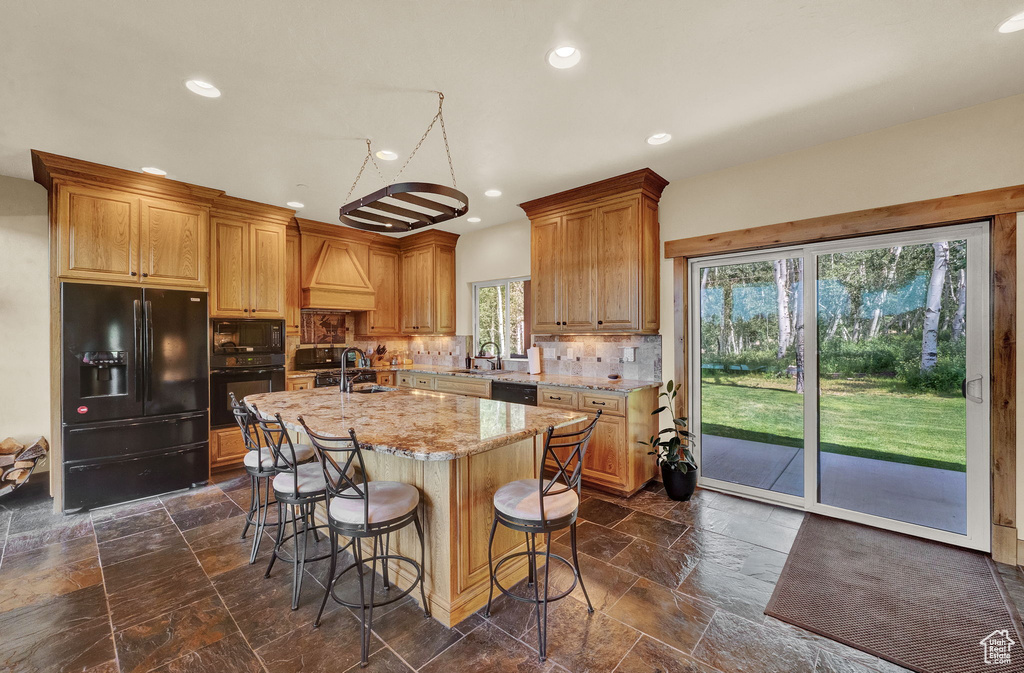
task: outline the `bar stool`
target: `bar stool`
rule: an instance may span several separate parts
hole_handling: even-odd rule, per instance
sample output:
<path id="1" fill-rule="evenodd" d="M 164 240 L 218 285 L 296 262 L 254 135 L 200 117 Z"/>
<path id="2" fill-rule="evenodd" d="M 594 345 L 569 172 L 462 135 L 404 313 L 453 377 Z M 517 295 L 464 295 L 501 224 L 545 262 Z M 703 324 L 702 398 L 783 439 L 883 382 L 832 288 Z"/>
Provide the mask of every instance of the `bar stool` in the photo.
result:
<path id="1" fill-rule="evenodd" d="M 298 608 L 303 576 L 306 563 L 319 561 L 330 557 L 328 553 L 312 558 L 305 558 L 309 533 L 317 543 L 320 537 L 317 531 L 327 527 L 315 523 L 314 513 L 317 503 L 326 503 L 326 482 L 323 468 L 316 462 L 299 462 L 300 445 L 293 442 L 280 415 L 276 413 L 272 421 L 266 418 L 252 405 L 254 415 L 274 458 L 273 467 L 275 474 L 270 481 L 278 508 L 278 529 L 273 552 L 264 577 L 269 577 L 276 560 L 280 557 L 290 561 L 293 566 L 293 582 L 292 611 Z M 290 559 L 282 551 L 287 540 L 293 540 L 293 552 Z M 285 527 L 291 523 L 291 534 L 285 535 Z"/>
<path id="2" fill-rule="evenodd" d="M 236 422 L 239 426 L 247 452 L 243 459 L 243 467 L 250 477 L 251 498 L 241 537 L 244 539 L 250 526 L 255 526 L 255 531 L 249 564 L 255 563 L 261 541 L 266 528 L 279 526 L 277 522 L 267 523 L 267 513 L 270 506 L 277 503 L 270 500 L 270 480 L 277 473 L 274 469 L 274 459 L 271 449 L 262 446 L 257 421 L 248 407 L 238 402 L 233 392 L 229 392 L 231 406 Z M 301 462 L 308 462 L 314 458 L 313 448 L 308 445 L 296 444 L 296 458 Z M 261 487 L 264 491 L 264 496 L 260 495 Z"/>
<path id="3" fill-rule="evenodd" d="M 542 466 L 554 464 L 555 469 L 551 479 L 545 479 L 543 473 L 536 479 L 527 479 L 511 482 L 499 488 L 493 496 L 494 516 L 488 546 L 488 562 L 490 574 L 489 595 L 485 615 L 489 617 L 495 585 L 504 594 L 518 601 L 535 603 L 538 634 L 540 662 L 546 661 L 547 630 L 547 608 L 549 603 L 567 597 L 579 583 L 583 591 L 590 614 L 594 611 L 580 573 L 577 550 L 576 522 L 581 490 L 580 480 L 585 453 L 592 433 L 601 414 L 600 410 L 583 430 L 555 434 L 553 427 L 549 427 L 546 434 Z M 501 585 L 496 575 L 504 563 L 524 555 L 528 558 L 528 585 L 534 588 L 534 599 L 514 594 Z M 498 524 L 526 534 L 527 550 L 506 555 L 494 565 L 492 558 L 493 541 Z M 557 596 L 549 596 L 550 563 L 552 559 L 562 562 L 574 572 L 573 584 Z M 551 552 L 551 533 L 570 527 L 572 562 Z M 544 595 L 540 595 L 537 579 L 537 553 L 536 537 L 539 533 L 546 536 Z M 566 456 L 563 462 L 559 457 L 559 452 Z"/>
<path id="4" fill-rule="evenodd" d="M 361 666 L 366 667 L 371 642 L 373 609 L 399 601 L 419 586 L 425 619 L 430 617 L 423 584 L 423 565 L 425 561 L 425 546 L 422 526 L 418 514 L 420 494 L 415 486 L 401 482 L 367 481 L 360 447 L 354 429 L 350 429 L 347 437 L 329 437 L 310 430 L 300 415 L 299 420 L 320 458 L 328 493 L 328 524 L 331 540 L 331 564 L 324 597 L 314 625 L 318 627 L 329 597 L 341 605 L 360 610 L 361 630 Z M 382 561 L 383 584 L 386 590 L 390 589 L 388 561 L 406 562 L 415 569 L 415 578 L 405 590 L 379 602 L 375 600 L 377 561 Z M 421 548 L 421 561 L 390 552 L 390 534 L 411 524 L 415 525 Z M 360 594 L 359 604 L 344 600 L 336 594 L 336 583 L 353 568 L 358 573 Z M 343 547 L 351 546 L 354 562 L 336 574 L 339 535 L 350 539 Z M 373 550 L 370 558 L 364 558 L 361 541 L 367 538 L 373 538 Z M 370 563 L 370 598 L 367 602 L 363 565 Z M 362 481 L 353 479 L 352 474 L 357 463 Z M 379 543 L 384 554 L 377 554 Z"/>

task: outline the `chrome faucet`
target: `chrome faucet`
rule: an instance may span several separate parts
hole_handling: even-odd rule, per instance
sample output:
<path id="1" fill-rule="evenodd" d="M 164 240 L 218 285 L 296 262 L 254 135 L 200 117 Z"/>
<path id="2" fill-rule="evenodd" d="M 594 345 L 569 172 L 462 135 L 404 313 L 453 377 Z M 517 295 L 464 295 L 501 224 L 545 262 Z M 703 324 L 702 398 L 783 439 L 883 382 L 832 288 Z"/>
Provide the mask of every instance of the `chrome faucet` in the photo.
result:
<path id="1" fill-rule="evenodd" d="M 495 358 L 491 361 L 491 369 L 502 369 L 501 351 L 498 343 L 491 341 L 479 345 L 478 352 L 481 357 L 484 353 L 484 347 L 489 346 L 494 346 Z"/>
<path id="2" fill-rule="evenodd" d="M 357 347 L 346 347 L 341 353 L 341 371 L 340 384 L 341 392 L 346 392 L 351 393 L 355 377 L 350 382 L 346 376 L 347 360 L 347 354 L 350 352 L 355 352 L 359 354 L 359 358 L 357 362 L 361 367 L 362 361 L 366 358 L 364 351 Z"/>

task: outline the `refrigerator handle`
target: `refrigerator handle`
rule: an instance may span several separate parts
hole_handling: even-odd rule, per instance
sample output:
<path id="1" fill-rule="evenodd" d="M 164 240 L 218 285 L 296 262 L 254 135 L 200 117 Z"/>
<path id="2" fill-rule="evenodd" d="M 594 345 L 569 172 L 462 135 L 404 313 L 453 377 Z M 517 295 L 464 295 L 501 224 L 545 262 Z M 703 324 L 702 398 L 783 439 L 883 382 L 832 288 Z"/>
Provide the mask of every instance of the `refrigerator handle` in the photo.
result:
<path id="1" fill-rule="evenodd" d="M 142 402 L 144 376 L 142 359 L 144 354 L 141 314 L 141 301 L 137 299 L 133 301 L 134 333 L 135 361 L 135 376 L 136 398 L 138 402 Z"/>
<path id="2" fill-rule="evenodd" d="M 153 358 L 153 341 L 154 337 L 152 313 L 152 302 L 146 299 L 145 304 L 146 336 L 145 354 L 146 360 L 145 385 L 147 401 L 152 401 L 152 387 L 151 382 Z"/>

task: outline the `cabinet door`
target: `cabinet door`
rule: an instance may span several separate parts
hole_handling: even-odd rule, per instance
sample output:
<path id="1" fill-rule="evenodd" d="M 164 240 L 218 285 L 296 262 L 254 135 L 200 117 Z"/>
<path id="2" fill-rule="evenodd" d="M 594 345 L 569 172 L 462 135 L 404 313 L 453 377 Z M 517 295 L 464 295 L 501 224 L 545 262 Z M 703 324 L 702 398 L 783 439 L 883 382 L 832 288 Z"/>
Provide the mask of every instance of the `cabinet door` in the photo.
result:
<path id="1" fill-rule="evenodd" d="M 562 234 L 561 217 L 557 216 L 533 222 L 531 229 L 531 281 L 532 333 L 547 334 L 561 332 L 561 316 Z"/>
<path id="2" fill-rule="evenodd" d="M 594 237 L 594 210 L 566 215 L 563 219 L 561 246 L 562 330 L 573 332 L 592 331 L 596 329 L 595 306 L 595 287 L 597 280 L 595 272 Z"/>
<path id="3" fill-rule="evenodd" d="M 142 198 L 140 202 L 141 274 L 147 284 L 206 288 L 207 283 L 206 272 L 209 235 L 208 211 L 202 207 L 190 204 L 146 198 Z"/>
<path id="4" fill-rule="evenodd" d="M 286 313 L 285 317 L 286 325 L 286 333 L 296 334 L 300 331 L 301 308 L 301 276 L 300 243 L 298 234 L 289 231 L 286 237 Z"/>
<path id="5" fill-rule="evenodd" d="M 433 333 L 451 335 L 455 334 L 455 250 L 447 247 L 437 247 L 434 253 L 434 289 L 433 304 L 435 310 L 431 327 Z"/>
<path id="6" fill-rule="evenodd" d="M 368 276 L 375 293 L 375 309 L 366 314 L 366 330 L 368 335 L 391 335 L 400 333 L 399 286 L 399 256 L 397 252 L 370 248 L 368 258 Z"/>
<path id="7" fill-rule="evenodd" d="M 595 228 L 596 292 L 596 329 L 607 331 L 630 331 L 639 329 L 639 300 L 640 270 L 639 266 L 640 222 L 639 197 L 624 200 L 598 208 Z"/>
<path id="8" fill-rule="evenodd" d="M 215 470 L 241 464 L 247 451 L 240 432 L 237 428 L 231 429 L 226 428 L 221 430 L 213 430 L 210 434 L 210 468 Z"/>
<path id="9" fill-rule="evenodd" d="M 625 487 L 627 478 L 625 472 L 628 468 L 625 454 L 630 449 L 626 445 L 626 419 L 622 417 L 608 416 L 602 415 L 595 428 L 590 440 L 584 460 L 584 477 L 599 483 L 620 488 Z"/>
<path id="10" fill-rule="evenodd" d="M 138 282 L 139 199 L 135 196 L 106 189 L 75 185 L 61 185 L 59 189 L 58 206 L 60 272 L 62 276 L 97 280 Z"/>
<path id="11" fill-rule="evenodd" d="M 286 234 L 285 227 L 279 225 L 262 223 L 249 223 L 249 315 L 262 318 L 283 318 L 285 313 L 286 277 Z"/>
<path id="12" fill-rule="evenodd" d="M 433 330 L 434 251 L 431 246 L 404 252 L 402 256 L 402 333 L 407 334 L 430 334 Z"/>
<path id="13" fill-rule="evenodd" d="M 214 218 L 213 229 L 211 259 L 211 289 L 210 310 L 211 316 L 222 317 L 247 317 L 249 304 L 248 254 L 248 224 L 242 221 Z"/>

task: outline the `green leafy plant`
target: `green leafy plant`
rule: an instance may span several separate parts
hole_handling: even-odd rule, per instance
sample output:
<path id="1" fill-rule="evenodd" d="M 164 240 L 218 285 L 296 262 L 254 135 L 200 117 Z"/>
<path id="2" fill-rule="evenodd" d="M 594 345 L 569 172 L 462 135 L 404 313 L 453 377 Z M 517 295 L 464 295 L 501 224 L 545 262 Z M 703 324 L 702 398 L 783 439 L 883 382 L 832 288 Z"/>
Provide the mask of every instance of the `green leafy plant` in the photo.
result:
<path id="1" fill-rule="evenodd" d="M 691 445 L 694 435 L 687 430 L 687 417 L 673 418 L 673 425 L 660 430 L 657 435 L 652 435 L 648 441 L 638 442 L 651 448 L 647 455 L 655 455 L 659 466 L 667 466 L 671 469 L 685 473 L 698 468 L 691 450 Z M 659 393 L 659 398 L 666 398 L 666 404 L 655 409 L 650 415 L 656 416 L 667 410 L 675 410 L 675 399 L 679 390 L 671 379 L 666 385 L 665 390 Z"/>

